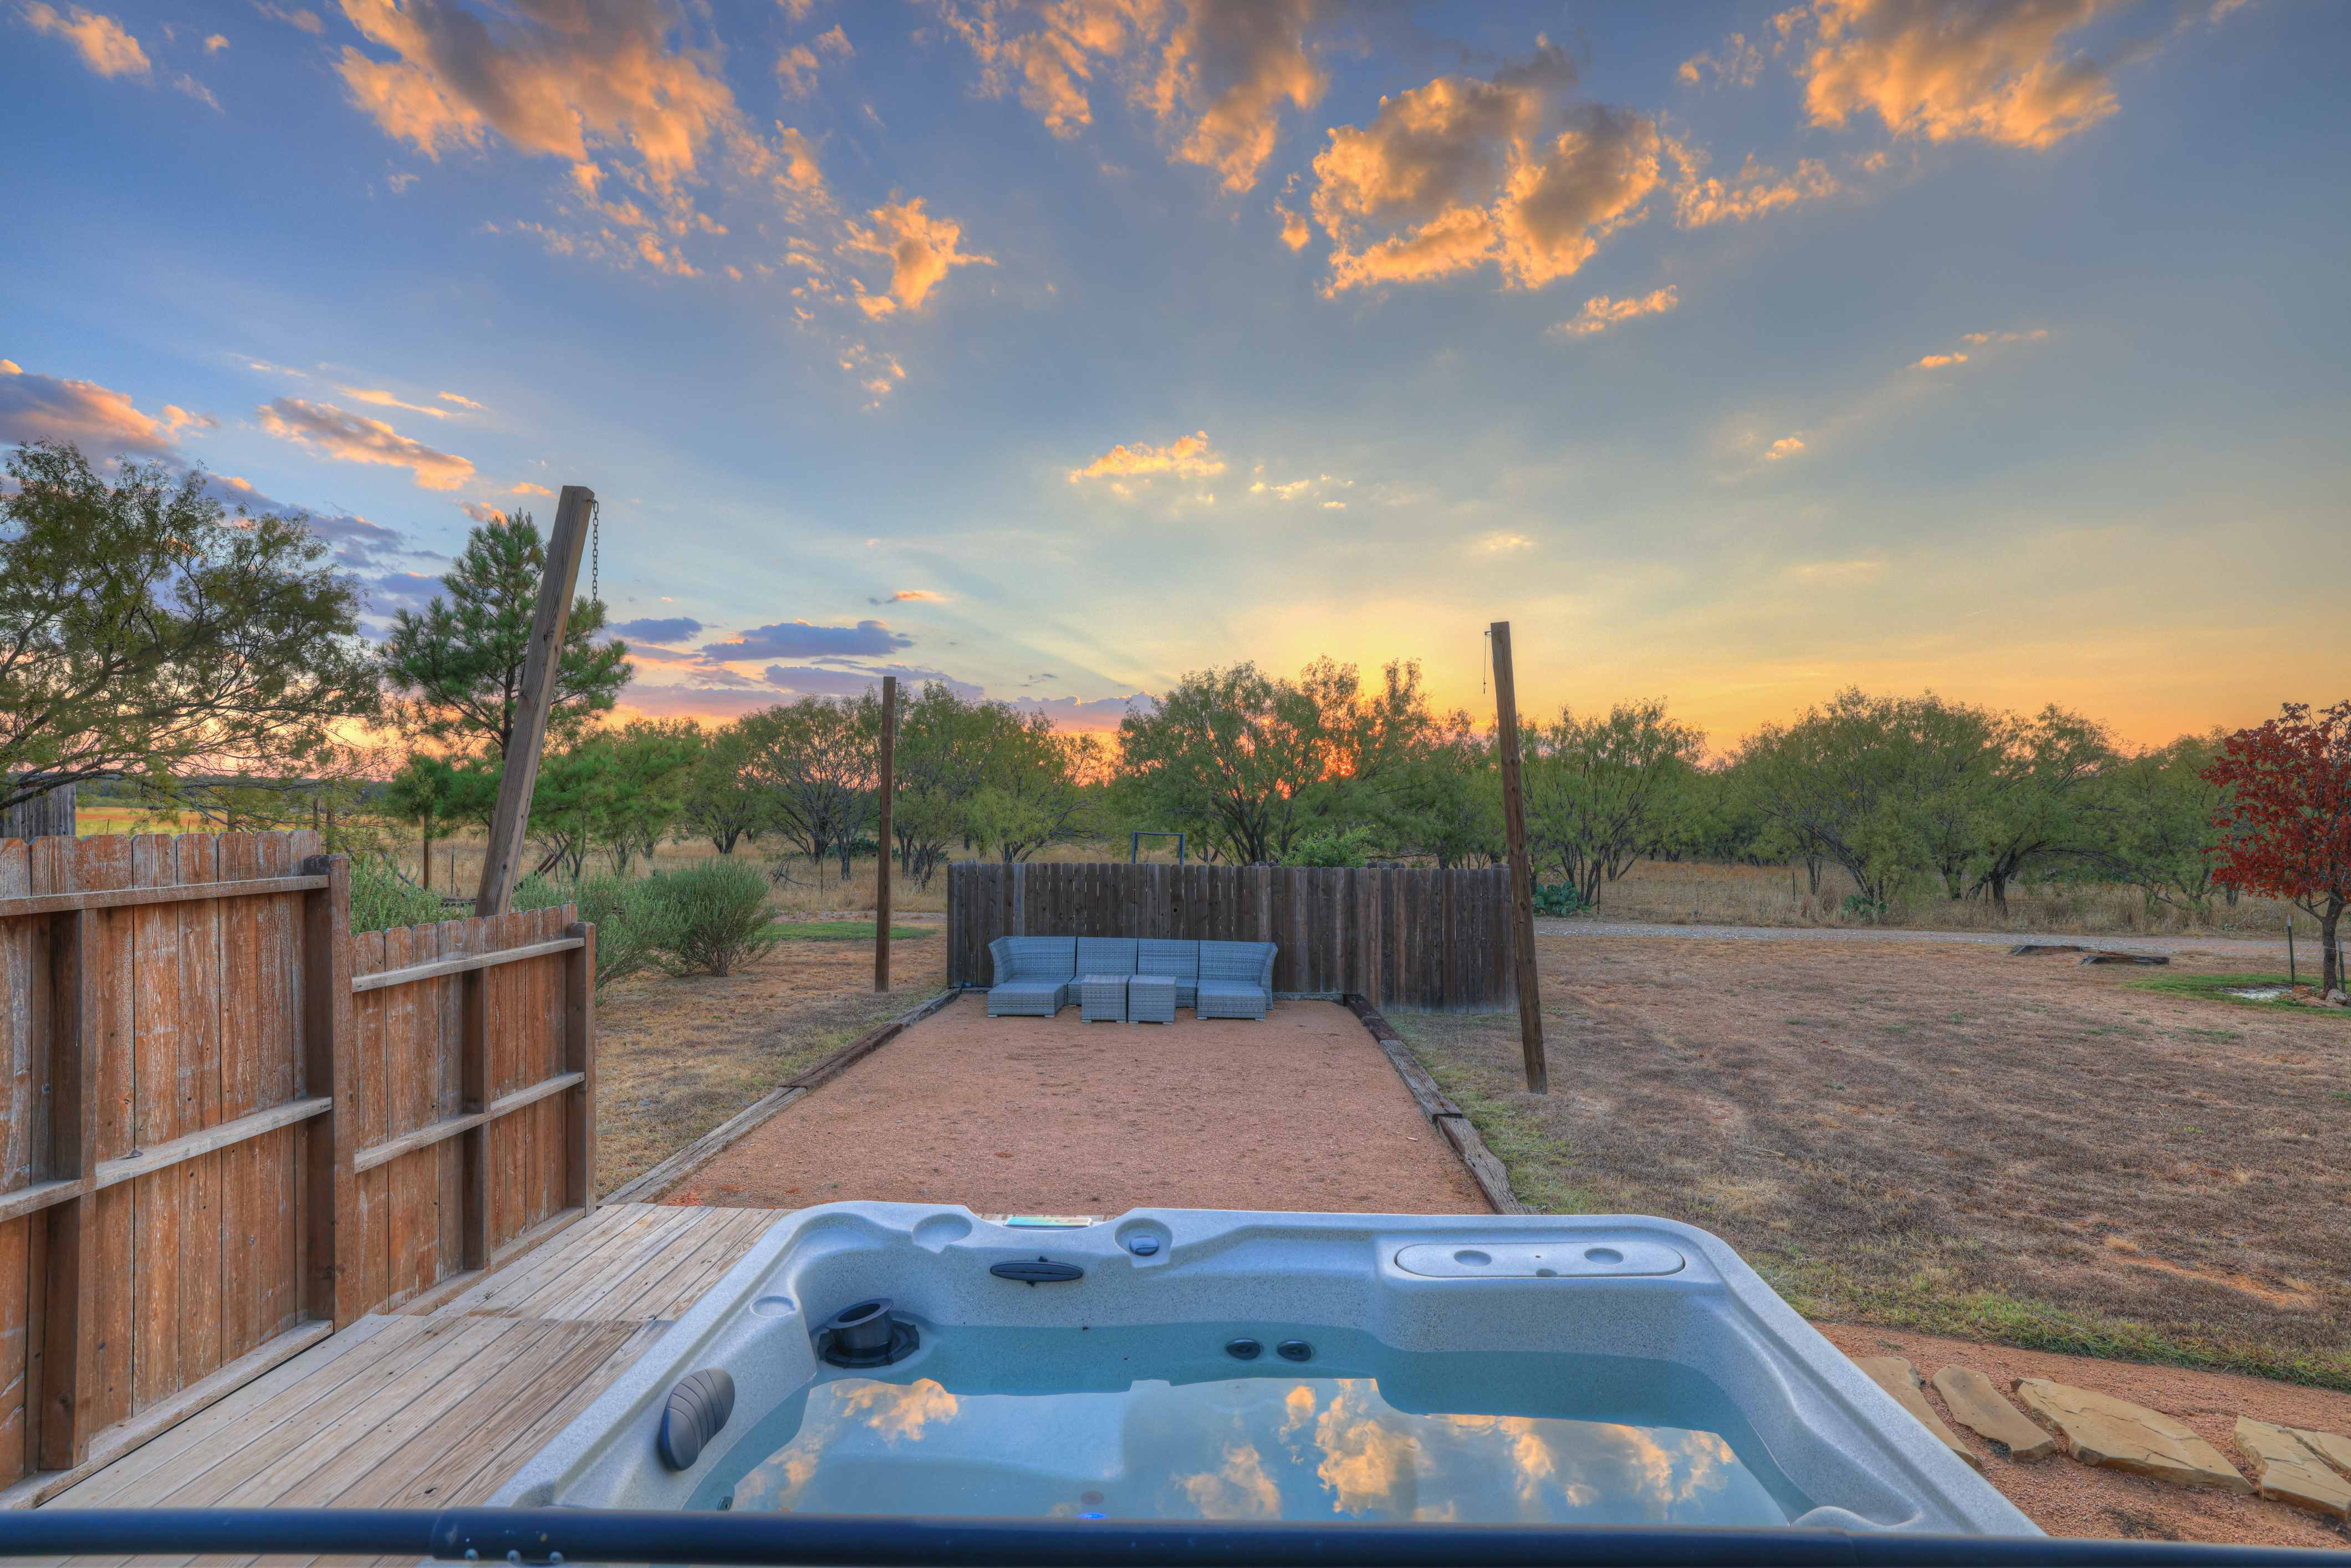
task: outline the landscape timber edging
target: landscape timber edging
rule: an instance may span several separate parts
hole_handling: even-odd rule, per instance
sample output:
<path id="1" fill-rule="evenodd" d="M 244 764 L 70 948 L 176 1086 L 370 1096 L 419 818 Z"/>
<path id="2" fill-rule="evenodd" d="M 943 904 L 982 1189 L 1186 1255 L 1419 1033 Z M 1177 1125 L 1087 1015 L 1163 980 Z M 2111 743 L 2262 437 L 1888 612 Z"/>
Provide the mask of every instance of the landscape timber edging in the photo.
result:
<path id="1" fill-rule="evenodd" d="M 878 1027 L 780 1084 L 738 1113 L 598 1200 L 601 1203 L 653 1203 L 736 1142 L 778 1113 L 921 1020 L 944 1009 L 965 991 L 952 986 L 904 1014 Z"/>
<path id="2" fill-rule="evenodd" d="M 1470 1119 L 1442 1092 L 1392 1025 L 1361 993 L 1345 993 L 1337 999 L 1354 1014 L 1389 1061 L 1411 1093 L 1418 1109 L 1458 1155 L 1491 1208 L 1498 1214 L 1514 1215 L 1536 1212 L 1511 1193 L 1506 1166 L 1486 1145 Z"/>

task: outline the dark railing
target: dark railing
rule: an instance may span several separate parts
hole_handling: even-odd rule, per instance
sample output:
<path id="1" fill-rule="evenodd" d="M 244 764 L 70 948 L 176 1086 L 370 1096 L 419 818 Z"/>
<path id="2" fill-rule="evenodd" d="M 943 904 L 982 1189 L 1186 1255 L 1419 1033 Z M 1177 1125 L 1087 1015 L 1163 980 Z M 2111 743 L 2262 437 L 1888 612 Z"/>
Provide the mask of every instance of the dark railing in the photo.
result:
<path id="1" fill-rule="evenodd" d="M 1797 1568 L 1822 1563 L 1869 1568 L 2095 1568 L 2340 1563 L 2339 1552 L 2160 1542 L 1941 1535 L 1810 1529 L 1357 1523 L 1033 1521 L 781 1513 L 466 1508 L 434 1511 L 299 1509 L 46 1509 L 0 1515 L 0 1557 L 154 1553 L 396 1555 L 481 1563 L 914 1565 L 954 1563 L 968 1568 L 1067 1568 L 1113 1563 L 1144 1568 L 1267 1568 L 1307 1563 L 1325 1568 L 1402 1568 L 1405 1565 L 1623 1565 L 1626 1568 Z"/>

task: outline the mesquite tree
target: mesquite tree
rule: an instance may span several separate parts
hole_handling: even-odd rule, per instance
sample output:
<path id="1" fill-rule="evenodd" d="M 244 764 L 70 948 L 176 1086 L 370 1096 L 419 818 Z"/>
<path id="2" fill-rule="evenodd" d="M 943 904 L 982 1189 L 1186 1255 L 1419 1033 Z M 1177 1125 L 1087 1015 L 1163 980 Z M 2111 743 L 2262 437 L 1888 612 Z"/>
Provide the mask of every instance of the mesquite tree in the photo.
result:
<path id="1" fill-rule="evenodd" d="M 2307 704 L 2284 703 L 2280 718 L 2230 735 L 2202 776 L 2226 792 L 2212 824 L 2223 836 L 2214 853 L 2214 875 L 2220 881 L 2289 900 L 2319 920 L 2324 953 L 2323 994 L 2342 988 L 2344 976 L 2338 921 L 2351 897 L 2351 699 L 2314 715 Z"/>

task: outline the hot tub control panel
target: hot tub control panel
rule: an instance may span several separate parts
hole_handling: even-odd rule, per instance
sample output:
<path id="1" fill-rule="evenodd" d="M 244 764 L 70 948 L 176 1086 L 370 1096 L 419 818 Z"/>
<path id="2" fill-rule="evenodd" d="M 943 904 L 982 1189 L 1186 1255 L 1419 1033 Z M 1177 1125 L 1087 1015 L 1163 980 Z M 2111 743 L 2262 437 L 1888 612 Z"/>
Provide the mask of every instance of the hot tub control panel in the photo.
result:
<path id="1" fill-rule="evenodd" d="M 1395 1266 L 1406 1272 L 1427 1278 L 1554 1278 L 1659 1276 L 1676 1274 L 1687 1266 L 1682 1253 L 1654 1241 L 1625 1239 L 1609 1241 L 1426 1243 L 1404 1247 L 1395 1256 Z"/>

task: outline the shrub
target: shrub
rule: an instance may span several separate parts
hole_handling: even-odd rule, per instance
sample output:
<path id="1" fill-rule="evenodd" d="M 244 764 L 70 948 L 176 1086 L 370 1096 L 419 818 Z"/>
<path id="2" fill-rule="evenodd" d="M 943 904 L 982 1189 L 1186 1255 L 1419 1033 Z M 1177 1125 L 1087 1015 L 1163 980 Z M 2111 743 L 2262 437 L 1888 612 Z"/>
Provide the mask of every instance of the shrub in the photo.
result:
<path id="1" fill-rule="evenodd" d="M 1578 889 L 1573 884 L 1537 884 L 1532 898 L 1533 913 L 1548 916 L 1569 916 L 1579 913 L 1585 907 Z"/>
<path id="2" fill-rule="evenodd" d="M 402 878 L 387 862 L 371 858 L 353 858 L 350 870 L 350 923 L 353 934 L 440 922 L 444 916 L 439 895 Z"/>
<path id="3" fill-rule="evenodd" d="M 1365 864 L 1365 836 L 1357 829 L 1343 832 L 1316 834 L 1299 841 L 1284 858 L 1282 863 L 1297 867 L 1360 868 Z"/>
<path id="4" fill-rule="evenodd" d="M 655 879 L 600 875 L 584 878 L 569 891 L 582 920 L 596 925 L 596 983 L 599 988 L 656 965 L 656 955 L 669 937 L 670 904 L 662 895 Z"/>
<path id="5" fill-rule="evenodd" d="M 633 896 L 651 906 L 643 913 L 652 926 L 645 938 L 652 961 L 673 977 L 704 974 L 723 977 L 747 962 L 764 955 L 781 938 L 767 906 L 768 880 L 755 865 L 730 859 L 715 859 L 678 871 L 656 873 L 643 880 Z"/>

